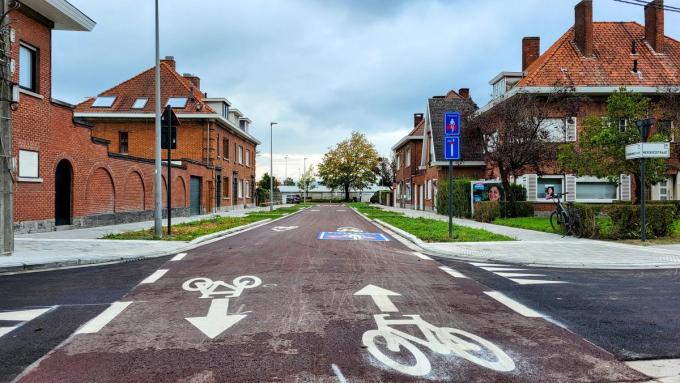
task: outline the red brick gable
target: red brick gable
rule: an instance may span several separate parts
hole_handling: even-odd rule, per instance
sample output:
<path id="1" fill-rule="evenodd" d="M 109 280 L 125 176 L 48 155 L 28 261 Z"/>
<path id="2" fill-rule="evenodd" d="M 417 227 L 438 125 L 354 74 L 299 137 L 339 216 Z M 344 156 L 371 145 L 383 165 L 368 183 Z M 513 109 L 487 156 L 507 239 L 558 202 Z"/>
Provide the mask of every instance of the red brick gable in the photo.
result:
<path id="1" fill-rule="evenodd" d="M 640 86 L 680 85 L 680 42 L 666 36 L 663 52 L 655 53 L 645 41 L 645 27 L 635 22 L 595 22 L 593 26 L 594 57 L 584 57 L 574 43 L 574 28 L 568 31 L 542 55 L 527 68 L 525 77 L 518 83 L 519 87 L 536 86 L 608 86 L 617 85 Z M 639 74 L 633 73 L 634 60 L 638 61 Z M 637 42 L 636 47 L 637 54 L 631 54 L 633 40 Z"/>
<path id="2" fill-rule="evenodd" d="M 411 136 L 418 137 L 422 138 L 424 131 L 425 121 L 423 120 L 419 122 L 417 126 L 413 128 L 411 132 L 409 132 L 408 136 Z"/>
<path id="3" fill-rule="evenodd" d="M 99 96 L 117 96 L 112 108 L 92 107 L 96 97 L 91 98 L 76 106 L 76 113 L 109 113 L 113 112 L 128 113 L 153 113 L 155 109 L 155 66 L 99 94 Z M 188 97 L 189 99 L 184 109 L 173 108 L 178 113 L 215 113 L 207 104 L 203 103 L 203 95 L 200 90 L 195 88 L 189 80 L 183 77 L 165 62 L 161 62 L 161 105 L 165 105 L 169 97 Z M 147 103 L 143 109 L 132 109 L 133 103 L 139 98 L 148 98 Z"/>

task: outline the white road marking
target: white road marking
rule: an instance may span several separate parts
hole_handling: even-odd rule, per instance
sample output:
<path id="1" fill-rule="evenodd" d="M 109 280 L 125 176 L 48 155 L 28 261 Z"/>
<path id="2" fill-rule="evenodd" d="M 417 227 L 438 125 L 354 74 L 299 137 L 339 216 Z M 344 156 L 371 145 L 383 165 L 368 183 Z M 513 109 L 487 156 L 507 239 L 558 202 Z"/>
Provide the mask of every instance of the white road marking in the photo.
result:
<path id="1" fill-rule="evenodd" d="M 168 269 L 159 269 L 142 281 L 141 280 L 140 284 L 150 284 L 155 282 L 161 278 L 164 274 L 168 272 Z"/>
<path id="2" fill-rule="evenodd" d="M 0 337 L 1 337 L 7 334 L 15 329 L 19 327 L 19 325 L 15 325 L 17 326 L 7 327 L 0 327 Z"/>
<path id="3" fill-rule="evenodd" d="M 532 317 L 541 318 L 545 316 L 524 305 L 510 298 L 499 292 L 495 291 L 489 291 L 484 293 L 499 302 L 516 312 L 526 317 Z"/>
<path id="4" fill-rule="evenodd" d="M 347 381 L 346 379 L 339 368 L 336 364 L 332 364 L 331 366 L 337 378 L 340 383 L 347 383 Z"/>
<path id="5" fill-rule="evenodd" d="M 100 314 L 89 321 L 86 324 L 76 331 L 76 334 L 86 334 L 97 333 L 130 305 L 132 301 L 126 302 L 115 302 Z"/>
<path id="6" fill-rule="evenodd" d="M 293 230 L 298 228 L 300 226 L 277 226 L 273 228 L 270 230 L 277 232 L 283 232 Z"/>
<path id="7" fill-rule="evenodd" d="M 171 259 L 171 261 L 179 261 L 183 259 L 187 254 L 188 253 L 180 253 Z"/>
<path id="8" fill-rule="evenodd" d="M 466 276 L 459 272 L 450 268 L 450 267 L 443 266 L 439 268 L 455 278 L 467 278 Z"/>
<path id="9" fill-rule="evenodd" d="M 427 260 L 431 260 L 433 259 L 419 252 L 415 251 L 412 253 L 419 258 L 422 259 Z"/>
<path id="10" fill-rule="evenodd" d="M 0 312 L 0 320 L 9 321 L 23 321 L 23 322 L 32 320 L 52 309 L 54 306 L 51 307 L 38 309 L 21 310 L 19 311 L 4 312 Z"/>
<path id="11" fill-rule="evenodd" d="M 319 212 L 321 211 L 317 209 L 313 209 L 310 211 L 315 212 Z"/>
<path id="12" fill-rule="evenodd" d="M 478 266 L 478 267 L 481 266 L 500 267 L 505 266 L 500 264 L 484 263 L 470 262 L 471 265 Z"/>
<path id="13" fill-rule="evenodd" d="M 522 277 L 545 277 L 545 275 L 541 274 L 535 274 L 515 273 L 495 272 L 494 274 L 507 278 Z"/>
<path id="14" fill-rule="evenodd" d="M 376 305 L 377 305 L 381 312 L 397 312 L 399 311 L 394 304 L 390 300 L 389 296 L 401 296 L 401 294 L 392 291 L 373 285 L 367 285 L 367 286 L 358 291 L 353 295 L 358 296 L 362 296 L 369 295 L 374 301 Z"/>
<path id="15" fill-rule="evenodd" d="M 508 278 L 512 281 L 519 284 L 524 285 L 545 284 L 557 284 L 568 283 L 563 281 L 539 280 L 524 279 L 518 278 Z"/>
<path id="16" fill-rule="evenodd" d="M 336 212 L 344 212 L 347 210 L 336 210 Z"/>
<path id="17" fill-rule="evenodd" d="M 230 315 L 228 313 L 229 298 L 212 299 L 207 315 L 203 317 L 190 317 L 185 319 L 188 321 L 208 337 L 213 339 L 246 317 L 247 315 L 238 314 Z"/>
<path id="18" fill-rule="evenodd" d="M 480 267 L 483 269 L 487 271 L 492 271 L 490 272 L 499 271 L 526 271 L 527 269 L 518 268 L 514 268 L 496 267 Z"/>

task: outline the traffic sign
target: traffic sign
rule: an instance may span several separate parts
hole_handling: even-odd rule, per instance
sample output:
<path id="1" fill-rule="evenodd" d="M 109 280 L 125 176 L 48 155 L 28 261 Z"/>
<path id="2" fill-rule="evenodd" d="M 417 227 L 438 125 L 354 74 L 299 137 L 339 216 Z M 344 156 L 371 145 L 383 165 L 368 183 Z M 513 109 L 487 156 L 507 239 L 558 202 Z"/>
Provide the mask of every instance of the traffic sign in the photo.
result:
<path id="1" fill-rule="evenodd" d="M 460 113 L 456 112 L 446 112 L 444 116 L 444 127 L 446 136 L 456 136 L 460 135 L 460 127 L 461 129 L 460 120 Z"/>
<path id="2" fill-rule="evenodd" d="M 170 106 L 167 106 L 163 113 L 161 117 L 161 149 L 176 149 L 177 139 L 177 127 L 180 123 L 178 118 Z M 169 148 L 168 139 L 168 129 L 170 129 L 171 141 L 171 145 Z"/>
<path id="3" fill-rule="evenodd" d="M 460 141 L 460 137 L 456 136 L 445 136 L 444 139 L 444 160 L 461 160 Z"/>
<path id="4" fill-rule="evenodd" d="M 644 142 L 628 145 L 627 144 L 625 151 L 626 159 L 655 158 L 670 158 L 670 143 L 666 142 Z"/>

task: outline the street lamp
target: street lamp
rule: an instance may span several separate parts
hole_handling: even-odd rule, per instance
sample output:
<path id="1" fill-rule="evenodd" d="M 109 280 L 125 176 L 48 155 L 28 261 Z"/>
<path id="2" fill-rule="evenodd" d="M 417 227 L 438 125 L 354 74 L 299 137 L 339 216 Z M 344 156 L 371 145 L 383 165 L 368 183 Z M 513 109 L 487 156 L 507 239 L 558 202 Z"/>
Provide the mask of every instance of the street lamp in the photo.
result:
<path id="1" fill-rule="evenodd" d="M 154 180 L 154 237 L 161 238 L 163 234 L 162 229 L 162 195 L 161 141 L 161 110 L 160 61 L 160 57 L 159 18 L 159 2 L 156 0 L 155 3 L 155 65 L 155 130 L 154 153 L 155 161 L 154 165 L 155 169 Z"/>
<path id="2" fill-rule="evenodd" d="M 274 186 L 273 179 L 273 126 L 278 124 L 275 122 L 270 122 L 270 207 L 269 211 L 273 211 Z"/>
<path id="3" fill-rule="evenodd" d="M 303 161 L 303 171 L 304 169 L 303 176 L 304 193 L 303 196 L 303 203 L 307 204 L 306 203 L 307 190 L 308 186 L 307 183 L 308 181 L 306 173 L 306 162 L 307 158 L 304 158 Z"/>
<path id="4" fill-rule="evenodd" d="M 640 184 L 638 187 L 640 190 L 640 201 L 641 205 L 640 208 L 641 234 L 640 232 L 641 241 L 646 241 L 646 202 L 645 204 L 646 197 L 645 192 L 646 194 L 646 161 L 643 156 L 640 160 Z M 640 142 L 646 142 L 651 127 L 655 124 L 656 120 L 653 118 L 649 118 L 637 121 L 636 125 L 640 133 Z"/>
<path id="5" fill-rule="evenodd" d="M 287 178 L 287 163 L 288 155 L 286 155 L 284 156 L 285 162 L 285 166 L 284 181 L 287 180 L 288 176 Z"/>

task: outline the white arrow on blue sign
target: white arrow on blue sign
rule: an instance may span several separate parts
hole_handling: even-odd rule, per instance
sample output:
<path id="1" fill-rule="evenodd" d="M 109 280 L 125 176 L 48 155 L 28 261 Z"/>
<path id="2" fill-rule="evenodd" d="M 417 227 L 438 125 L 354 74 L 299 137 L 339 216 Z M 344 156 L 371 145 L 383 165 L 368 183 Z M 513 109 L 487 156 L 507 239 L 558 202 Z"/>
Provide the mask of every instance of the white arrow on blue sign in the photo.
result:
<path id="1" fill-rule="evenodd" d="M 460 145 L 460 137 L 456 136 L 449 136 L 444 138 L 444 160 L 461 160 Z"/>

